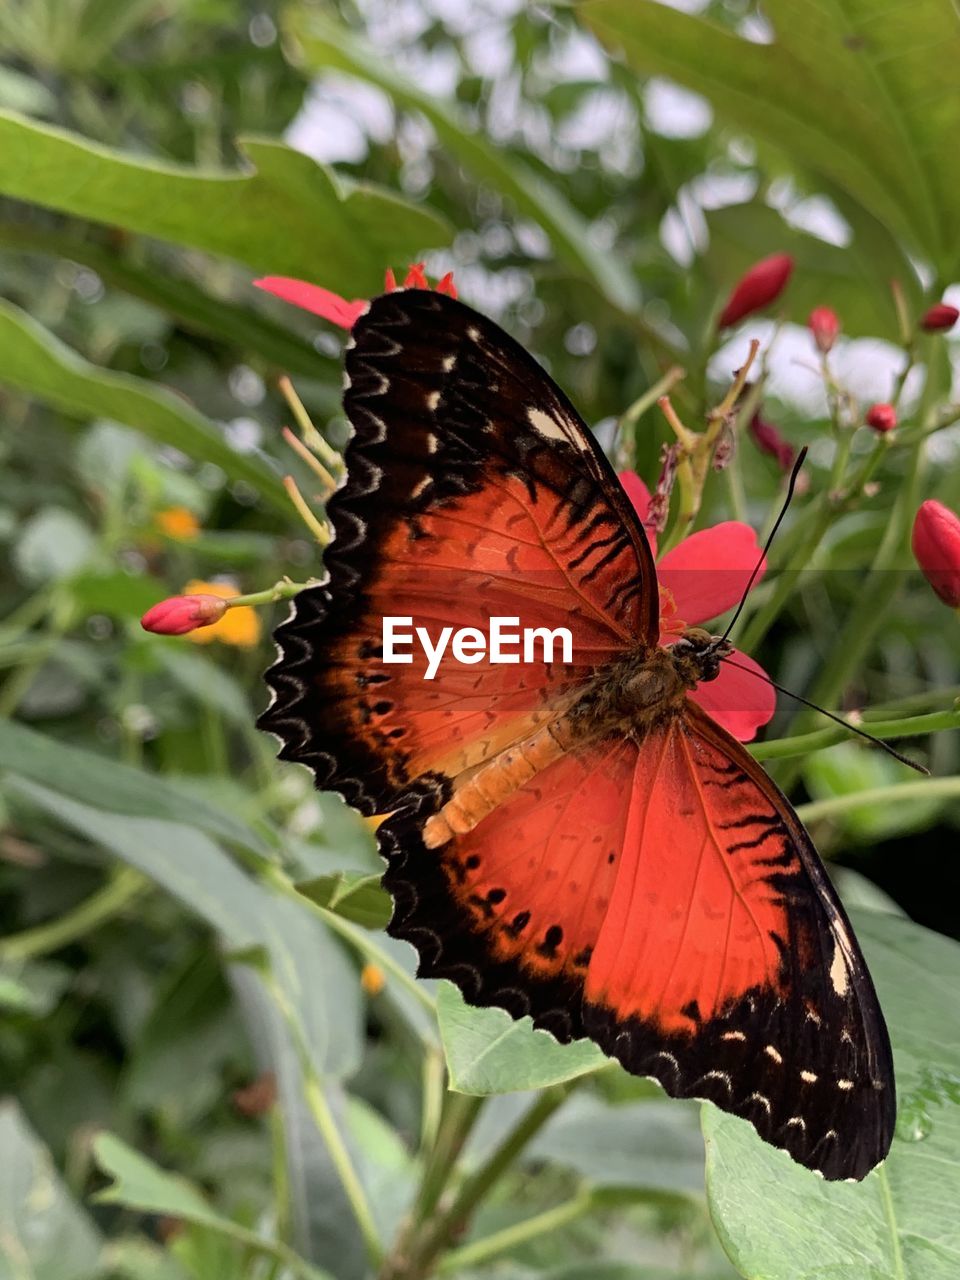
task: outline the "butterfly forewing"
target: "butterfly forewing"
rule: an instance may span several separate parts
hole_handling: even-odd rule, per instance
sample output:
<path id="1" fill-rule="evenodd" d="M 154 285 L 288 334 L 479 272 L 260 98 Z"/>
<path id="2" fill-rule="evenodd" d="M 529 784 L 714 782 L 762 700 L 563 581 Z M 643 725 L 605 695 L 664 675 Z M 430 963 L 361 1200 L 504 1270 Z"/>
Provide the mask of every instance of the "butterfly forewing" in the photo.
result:
<path id="1" fill-rule="evenodd" d="M 328 506 L 335 537 L 326 555 L 328 581 L 299 595 L 292 618 L 277 631 L 282 658 L 267 676 L 276 698 L 260 723 L 282 737 L 282 755 L 311 765 L 319 785 L 334 788 L 365 813 L 389 814 L 377 832 L 396 909 L 389 931 L 417 945 L 423 974 L 454 979 L 470 1002 L 529 1015 L 563 1041 L 588 1034 L 633 1072 L 655 1076 L 674 1095 L 708 1098 L 752 1122 L 763 1137 L 830 1178 L 861 1177 L 887 1152 L 894 1120 L 893 1076 L 886 1031 L 860 951 L 812 845 L 786 800 L 742 747 L 686 699 L 635 725 L 585 735 L 573 709 L 630 655 L 644 663 L 658 640 L 658 596 L 654 565 L 642 528 L 602 453 L 570 404 L 536 362 L 497 326 L 449 297 L 413 289 L 377 298 L 354 328 L 347 355 L 345 406 L 355 432 L 346 453 L 347 482 Z M 488 630 L 492 617 L 516 617 L 525 627 L 570 628 L 573 652 L 562 661 L 439 662 L 431 680 L 421 651 L 406 666 L 384 662 L 383 616 L 405 616 L 436 634 L 441 628 Z"/>
<path id="2" fill-rule="evenodd" d="M 326 555 L 328 582 L 299 595 L 293 617 L 277 631 L 283 658 L 267 675 L 276 697 L 261 723 L 284 739 L 283 755 L 312 765 L 319 784 L 336 789 L 365 812 L 386 811 L 403 791 L 428 772 L 454 776 L 524 735 L 585 673 L 639 640 L 654 643 L 658 617 L 649 550 L 605 459 L 567 401 L 531 358 L 490 322 L 452 299 L 423 291 L 405 291 L 376 299 L 355 327 L 347 357 L 345 405 L 355 433 L 346 453 L 348 483 L 328 504 L 335 537 Z M 405 666 L 383 663 L 383 616 L 409 617 L 435 634 L 443 627 L 488 629 L 490 616 L 517 617 L 530 628 L 571 630 L 573 662 L 444 665 L 442 677 L 426 682 L 422 650 Z"/>

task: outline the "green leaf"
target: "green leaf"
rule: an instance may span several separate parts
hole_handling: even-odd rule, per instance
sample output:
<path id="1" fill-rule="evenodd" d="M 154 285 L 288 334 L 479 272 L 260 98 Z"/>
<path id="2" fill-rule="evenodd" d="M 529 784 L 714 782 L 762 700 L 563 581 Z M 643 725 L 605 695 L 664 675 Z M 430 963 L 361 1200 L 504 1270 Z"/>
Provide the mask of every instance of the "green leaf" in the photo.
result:
<path id="1" fill-rule="evenodd" d="M 83 567 L 92 554 L 94 540 L 90 529 L 71 511 L 56 507 L 47 507 L 40 511 L 23 525 L 14 550 L 14 561 L 23 580 L 34 584 L 61 580 L 69 577 Z"/>
<path id="2" fill-rule="evenodd" d="M 269 957 L 272 976 L 292 1016 L 296 1017 L 318 1073 L 336 1076 L 355 1071 L 360 1055 L 360 1002 L 353 970 L 336 942 L 321 923 L 296 902 L 246 873 L 204 833 L 181 824 L 104 812 L 28 781 L 11 779 L 8 788 L 147 875 L 214 927 L 232 950 L 260 949 Z"/>
<path id="3" fill-rule="evenodd" d="M 42 962 L 4 962 L 0 967 L 0 1008 L 6 1008 L 13 1012 L 24 1013 L 34 1017 L 44 1017 L 54 1009 L 72 980 L 72 971 L 64 965 Z"/>
<path id="4" fill-rule="evenodd" d="M 346 29 L 313 9 L 293 8 L 287 14 L 285 25 L 299 59 L 315 70 L 339 69 L 380 87 L 401 107 L 418 112 L 427 119 L 455 162 L 468 169 L 481 184 L 506 196 L 521 214 L 535 220 L 550 237 L 557 257 L 572 271 L 592 282 L 605 298 L 619 309 L 630 312 L 638 310 L 638 294 L 628 268 L 614 256 L 592 246 L 587 222 L 559 189 L 470 127 L 451 105 L 426 92 L 391 69 L 389 65 L 357 41 Z"/>
<path id="5" fill-rule="evenodd" d="M 29 224 L 0 222 L 0 247 L 61 257 L 92 269 L 105 284 L 121 290 L 154 306 L 195 334 L 207 335 L 232 344 L 291 374 L 316 377 L 322 367 L 316 351 L 310 344 L 257 312 L 211 296 L 198 286 L 165 270 L 148 270 L 123 259 L 116 251 L 107 250 L 88 240 Z"/>
<path id="6" fill-rule="evenodd" d="M 281 1260 L 295 1274 L 309 1280 L 327 1280 L 326 1274 L 311 1265 L 281 1244 L 260 1236 L 214 1210 L 203 1197 L 197 1188 L 181 1176 L 165 1171 L 111 1133 L 101 1133 L 93 1142 L 94 1156 L 102 1170 L 114 1180 L 113 1185 L 97 1193 L 94 1199 L 99 1203 L 124 1205 L 142 1211 L 182 1220 L 234 1240 L 245 1248 Z"/>
<path id="7" fill-rule="evenodd" d="M 822 800 L 864 791 L 895 787 L 902 782 L 903 768 L 894 760 L 878 751 L 864 750 L 849 741 L 810 755 L 804 763 L 803 778 L 814 800 Z M 840 828 L 846 843 L 873 843 L 902 834 L 927 829 L 949 801 L 932 794 L 929 798 L 903 799 L 894 804 L 868 804 L 846 810 L 830 820 Z"/>
<path id="8" fill-rule="evenodd" d="M 899 1102 L 898 1134 L 886 1162 L 859 1184 L 826 1183 L 761 1141 L 748 1124 L 704 1104 L 703 1126 L 707 1144 L 707 1183 L 712 1215 L 728 1255 L 744 1276 L 818 1280 L 827 1275 L 833 1280 L 955 1280 L 960 1256 L 960 1097 L 960 945 L 890 914 L 856 913 L 856 927 L 881 1000 L 893 1043 Z"/>
<path id="9" fill-rule="evenodd" d="M 569 1080 L 610 1065 L 610 1060 L 591 1042 L 584 1040 L 561 1046 L 547 1031 L 534 1030 L 530 1017 L 515 1020 L 504 1010 L 497 1008 L 477 1008 L 467 1005 L 458 989 L 444 980 L 437 987 L 437 1008 L 441 1035 L 453 1090 L 471 1095 L 483 1095 L 535 1089 Z"/>
<path id="10" fill-rule="evenodd" d="M 289 502 L 278 475 L 266 458 L 242 455 L 231 448 L 215 424 L 174 393 L 132 375 L 100 369 L 73 351 L 21 309 L 0 299 L 0 381 L 76 418 L 107 418 L 132 426 L 153 440 L 177 448 L 195 462 L 211 462 L 221 467 L 233 480 L 243 480 L 285 515 L 289 513 Z"/>
<path id="11" fill-rule="evenodd" d="M 11 113 L 0 113 L 0 193 L 145 235 L 230 257 L 260 272 L 298 276 L 354 298 L 382 286 L 383 269 L 393 262 L 402 263 L 427 247 L 448 243 L 451 231 L 434 213 L 409 203 L 383 189 L 345 181 L 306 156 L 277 141 L 252 137 L 240 142 L 251 163 L 246 171 L 205 170 L 154 161 L 95 144 L 60 129 L 40 125 Z"/>
<path id="12" fill-rule="evenodd" d="M 381 929 L 386 927 L 392 913 L 392 904 L 388 893 L 382 888 L 379 875 L 367 875 L 340 871 L 332 874 L 324 875 L 296 884 L 297 891 L 312 901 L 368 929 Z"/>
<path id="13" fill-rule="evenodd" d="M 622 49 L 633 69 L 667 76 L 707 97 L 722 119 L 777 146 L 796 164 L 837 185 L 951 278 L 960 259 L 955 231 L 960 219 L 960 186 L 954 181 L 956 141 L 960 127 L 960 97 L 955 93 L 956 68 L 960 59 L 960 27 L 955 6 L 945 0 L 919 0 L 909 5 L 879 5 L 876 0 L 767 0 L 762 10 L 774 29 L 773 43 L 754 43 L 711 22 L 649 0 L 582 0 L 579 16 L 610 48 Z"/>
<path id="14" fill-rule="evenodd" d="M 547 1159 L 576 1171 L 596 1189 L 630 1189 L 702 1196 L 704 1188 L 704 1149 L 695 1107 L 658 1099 L 613 1106 L 594 1096 L 574 1095 L 526 1150 L 530 1158 Z"/>
<path id="15" fill-rule="evenodd" d="M 186 793 L 162 778 L 92 751 L 62 744 L 19 723 L 0 720 L 0 768 L 15 772 L 19 776 L 43 784 L 55 778 L 61 794 L 84 802 L 95 796 L 99 805 L 113 813 L 190 823 L 216 837 L 241 846 L 260 856 L 269 856 L 270 849 L 261 836 L 228 812 L 212 805 L 201 797 Z"/>
<path id="16" fill-rule="evenodd" d="M 31 1132 L 16 1102 L 0 1103 L 0 1243 L 0 1275 L 11 1280 L 94 1280 L 101 1244 L 99 1234 L 83 1210 L 75 1202 L 56 1173 L 50 1154 Z"/>

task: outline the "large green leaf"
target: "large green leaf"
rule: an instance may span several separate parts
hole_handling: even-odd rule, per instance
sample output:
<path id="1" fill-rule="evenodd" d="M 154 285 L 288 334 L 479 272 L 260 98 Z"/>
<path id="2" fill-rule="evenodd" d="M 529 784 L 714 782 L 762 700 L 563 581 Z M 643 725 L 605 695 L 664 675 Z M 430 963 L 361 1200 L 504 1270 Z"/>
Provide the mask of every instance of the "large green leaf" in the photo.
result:
<path id="1" fill-rule="evenodd" d="M 594 1188 L 631 1189 L 703 1196 L 704 1184 L 704 1148 L 693 1105 L 659 1099 L 612 1106 L 595 1096 L 574 1095 L 532 1142 L 526 1153 L 530 1158 L 547 1159 L 577 1171 Z"/>
<path id="2" fill-rule="evenodd" d="M 73 351 L 20 308 L 0 299 L 0 381 L 79 419 L 106 418 L 129 425 L 157 442 L 177 448 L 195 462 L 211 462 L 221 467 L 231 478 L 245 481 L 278 509 L 289 513 L 289 503 L 280 478 L 266 458 L 244 455 L 231 448 L 215 424 L 175 393 L 134 376 L 98 368 Z M 0 164 L 0 178 L 5 170 Z"/>
<path id="3" fill-rule="evenodd" d="M 306 156 L 274 140 L 248 138 L 242 143 L 252 168 L 239 172 L 194 169 L 111 150 L 59 129 L 41 125 L 11 113 L 0 113 L 0 193 L 145 235 L 231 257 L 259 271 L 305 277 L 350 296 L 361 296 L 382 284 L 383 268 L 393 262 L 402 263 L 422 249 L 449 242 L 450 231 L 435 214 L 378 188 L 345 182 Z"/>
<path id="4" fill-rule="evenodd" d="M 890 4 L 883 0 L 767 0 L 762 9 L 775 31 L 772 43 L 759 43 L 737 36 L 707 20 L 650 0 L 581 0 L 579 15 L 608 46 L 622 49 L 631 65 L 642 72 L 663 74 L 706 96 L 723 119 L 781 148 L 794 163 L 837 184 L 950 277 L 960 262 L 956 230 L 960 217 L 960 188 L 954 179 L 957 135 L 960 130 L 960 96 L 956 91 L 956 69 L 960 59 L 960 21 L 952 0 L 916 0 L 910 4 Z"/>
<path id="5" fill-rule="evenodd" d="M 960 1270 L 960 994 L 960 945 L 888 913 L 857 913 L 857 932 L 874 976 L 894 1047 L 899 1103 L 898 1133 L 886 1163 L 859 1184 L 826 1183 L 762 1142 L 748 1125 L 705 1104 L 703 1122 L 707 1145 L 707 1181 L 713 1217 L 728 1254 L 744 1276 L 777 1280 L 954 1280 Z"/>
<path id="6" fill-rule="evenodd" d="M 192 332 L 227 341 L 289 373 L 315 378 L 322 369 L 317 354 L 310 344 L 255 310 L 242 308 L 212 296 L 189 280 L 165 270 L 149 270 L 88 239 L 24 222 L 0 221 L 0 247 L 64 258 L 87 267 L 96 273 L 106 285 L 119 289 L 159 308 Z"/>
<path id="7" fill-rule="evenodd" d="M 483 184 L 507 197 L 520 213 L 535 220 L 550 237 L 557 256 L 567 268 L 591 281 L 611 303 L 628 312 L 638 307 L 638 295 L 631 276 L 624 263 L 592 245 L 587 222 L 558 189 L 467 124 L 453 106 L 420 89 L 357 41 L 346 29 L 313 9 L 293 8 L 288 12 L 285 26 L 301 58 L 315 70 L 337 68 L 377 85 L 401 106 L 421 113 L 432 125 L 441 143 L 455 160 Z"/>
<path id="8" fill-rule="evenodd" d="M 96 1229 L 84 1211 L 76 1204 L 56 1173 L 50 1154 L 31 1132 L 15 1102 L 5 1102 L 0 1110 L 0 1276 L 14 1280 L 93 1280 L 102 1243 Z"/>
<path id="9" fill-rule="evenodd" d="M 442 1041 L 449 1071 L 451 1089 L 467 1094 L 484 1095 L 534 1089 L 569 1080 L 611 1064 L 593 1042 L 583 1040 L 562 1046 L 546 1031 L 533 1029 L 530 1017 L 516 1020 L 500 1008 L 475 1008 L 466 1004 L 458 989 L 449 982 L 440 982 L 437 992 L 437 1008 Z"/>
<path id="10" fill-rule="evenodd" d="M 112 1185 L 96 1194 L 96 1200 L 102 1203 L 125 1205 L 139 1210 L 189 1223 L 235 1241 L 245 1249 L 263 1254 L 284 1264 L 292 1274 L 307 1280 L 327 1280 L 327 1274 L 314 1267 L 283 1245 L 259 1235 L 214 1210 L 196 1187 L 182 1177 L 164 1170 L 130 1147 L 113 1134 L 103 1133 L 94 1140 L 94 1153 L 100 1167 L 114 1180 Z"/>
<path id="11" fill-rule="evenodd" d="M 297 902 L 243 871 L 215 842 L 199 830 L 179 823 L 110 813 L 79 802 L 45 786 L 12 777 L 7 788 L 143 872 L 216 929 L 228 947 L 239 952 L 262 951 L 269 959 L 273 981 L 289 1015 L 296 1018 L 318 1073 L 338 1076 L 354 1071 L 360 1059 L 360 1007 L 355 975 L 343 952 L 322 924 Z"/>
<path id="12" fill-rule="evenodd" d="M 239 845 L 260 856 L 269 855 L 270 848 L 260 835 L 229 812 L 212 804 L 206 799 L 187 793 L 163 778 L 81 747 L 69 746 L 14 721 L 0 720 L 0 770 L 14 771 L 18 776 L 46 785 L 53 779 L 57 779 L 57 789 L 64 795 L 84 802 L 94 797 L 100 807 L 113 813 L 190 823 L 220 840 Z"/>

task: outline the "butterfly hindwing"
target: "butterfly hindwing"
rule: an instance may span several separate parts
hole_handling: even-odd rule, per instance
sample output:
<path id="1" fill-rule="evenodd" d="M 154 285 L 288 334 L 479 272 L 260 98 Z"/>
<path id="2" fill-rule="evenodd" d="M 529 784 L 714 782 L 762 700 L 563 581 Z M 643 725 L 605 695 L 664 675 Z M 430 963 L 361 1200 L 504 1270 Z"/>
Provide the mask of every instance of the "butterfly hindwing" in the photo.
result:
<path id="1" fill-rule="evenodd" d="M 854 934 L 806 832 L 783 795 L 743 747 L 689 701 L 685 712 L 642 743 L 633 785 L 620 868 L 586 978 L 584 1024 L 589 1035 L 634 1073 L 655 1076 L 672 1095 L 705 1098 L 751 1121 L 763 1137 L 829 1178 L 862 1178 L 886 1153 L 892 1137 L 895 1103 L 890 1045 L 878 1001 Z"/>
<path id="2" fill-rule="evenodd" d="M 524 735 L 588 672 L 642 637 L 655 644 L 657 617 L 655 574 L 646 540 L 602 453 L 564 396 L 529 355 L 493 323 L 445 295 L 410 289 L 376 298 L 353 329 L 347 354 L 345 406 L 355 433 L 346 451 L 347 481 L 327 506 L 335 537 L 325 556 L 329 581 L 299 594 L 291 619 L 277 630 L 282 659 L 266 677 L 276 696 L 260 724 L 282 737 L 281 755 L 310 764 L 320 785 L 338 790 L 364 813 L 388 811 L 407 788 L 427 773 L 456 777 Z M 426 658 L 415 648 L 409 666 L 383 663 L 383 618 L 405 617 L 437 634 L 442 627 L 488 629 L 491 616 L 520 618 L 524 627 L 572 631 L 572 662 L 521 661 L 513 665 L 444 663 L 442 679 L 424 680 Z"/>

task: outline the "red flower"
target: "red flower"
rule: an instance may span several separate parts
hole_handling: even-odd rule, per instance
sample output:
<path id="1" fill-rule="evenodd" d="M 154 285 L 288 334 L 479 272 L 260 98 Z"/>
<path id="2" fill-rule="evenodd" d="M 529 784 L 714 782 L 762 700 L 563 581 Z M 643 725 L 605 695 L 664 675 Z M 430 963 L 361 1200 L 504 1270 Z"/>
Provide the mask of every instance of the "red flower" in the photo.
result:
<path id="1" fill-rule="evenodd" d="M 794 264 L 793 258 L 787 254 L 778 254 L 759 261 L 746 272 L 735 286 L 728 299 L 719 319 L 719 326 L 723 328 L 731 326 L 747 316 L 767 306 L 781 294 L 790 279 Z"/>
<path id="2" fill-rule="evenodd" d="M 310 312 L 318 315 L 349 331 L 370 304 L 368 299 L 347 300 L 324 288 L 292 278 L 269 276 L 252 282 L 258 287 Z M 417 263 L 409 267 L 402 288 L 430 289 L 430 286 L 424 273 L 424 263 Z M 436 291 L 457 297 L 452 271 L 437 282 Z M 392 269 L 388 268 L 385 273 L 384 292 L 392 292 L 398 288 Z"/>
<path id="3" fill-rule="evenodd" d="M 866 424 L 881 434 L 889 432 L 897 426 L 897 415 L 894 406 L 888 403 L 877 403 L 870 407 L 865 417 Z"/>
<path id="4" fill-rule="evenodd" d="M 960 517 L 937 500 L 927 500 L 922 503 L 916 514 L 912 534 L 912 548 L 916 559 L 925 577 L 939 598 L 954 609 L 960 607 Z"/>
<path id="5" fill-rule="evenodd" d="M 727 521 L 687 537 L 657 564 L 661 616 L 659 644 L 668 645 L 676 641 L 686 626 L 698 625 L 721 615 L 738 603 L 762 551 L 752 528 L 739 521 Z M 776 703 L 775 693 L 761 667 L 750 657 L 736 650 L 733 658 L 745 671 L 724 663 L 716 680 L 700 685 L 688 695 L 738 739 L 749 742 L 774 714 Z M 619 477 L 645 529 L 655 555 L 657 537 L 648 524 L 651 496 L 644 482 L 633 472 L 623 472 Z M 761 581 L 766 567 L 764 562 L 754 582 Z"/>
<path id="6" fill-rule="evenodd" d="M 817 307 L 811 313 L 808 319 L 808 326 L 820 351 L 825 355 L 832 349 L 840 330 L 839 318 L 831 308 L 825 307 Z"/>
<path id="7" fill-rule="evenodd" d="M 141 626 L 147 631 L 167 635 L 182 635 L 217 622 L 223 617 L 227 609 L 227 601 L 211 594 L 196 594 L 170 597 L 155 605 L 141 617 Z"/>
<path id="8" fill-rule="evenodd" d="M 760 412 L 756 411 L 751 419 L 748 430 L 751 437 L 760 451 L 774 458 L 782 471 L 790 472 L 796 456 L 796 450 L 780 433 L 777 427 L 761 417 Z"/>
<path id="9" fill-rule="evenodd" d="M 960 316 L 960 310 L 952 305 L 941 302 L 930 307 L 924 315 L 921 321 L 921 327 L 928 332 L 946 331 L 952 328 Z"/>

